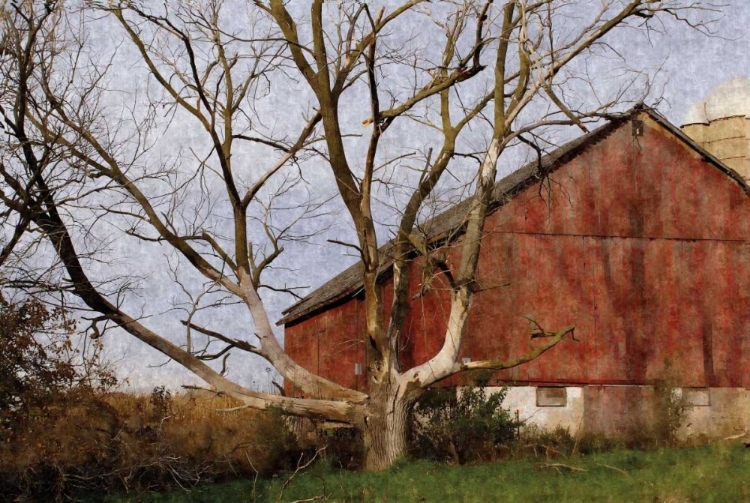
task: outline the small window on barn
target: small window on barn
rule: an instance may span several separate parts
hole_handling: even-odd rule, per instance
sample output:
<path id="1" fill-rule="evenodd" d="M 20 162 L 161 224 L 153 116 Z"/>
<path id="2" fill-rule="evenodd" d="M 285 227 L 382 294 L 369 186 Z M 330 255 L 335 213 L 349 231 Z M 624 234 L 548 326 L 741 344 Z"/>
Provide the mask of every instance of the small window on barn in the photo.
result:
<path id="1" fill-rule="evenodd" d="M 566 388 L 562 387 L 536 387 L 536 405 L 539 407 L 565 407 L 567 403 L 567 397 Z"/>
<path id="2" fill-rule="evenodd" d="M 710 406 L 710 390 L 707 388 L 683 388 L 682 392 L 683 402 L 685 406 Z"/>

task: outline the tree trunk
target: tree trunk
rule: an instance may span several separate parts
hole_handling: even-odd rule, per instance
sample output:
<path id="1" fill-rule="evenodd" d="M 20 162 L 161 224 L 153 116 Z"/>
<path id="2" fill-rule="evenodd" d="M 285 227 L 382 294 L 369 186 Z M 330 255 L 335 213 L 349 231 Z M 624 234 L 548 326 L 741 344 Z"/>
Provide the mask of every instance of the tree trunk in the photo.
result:
<path id="1" fill-rule="evenodd" d="M 405 455 L 407 439 L 408 419 L 412 403 L 403 395 L 398 396 L 398 386 L 384 386 L 372 394 L 370 412 L 363 431 L 365 448 L 365 470 L 370 471 L 381 471 L 387 469 L 399 458 Z"/>

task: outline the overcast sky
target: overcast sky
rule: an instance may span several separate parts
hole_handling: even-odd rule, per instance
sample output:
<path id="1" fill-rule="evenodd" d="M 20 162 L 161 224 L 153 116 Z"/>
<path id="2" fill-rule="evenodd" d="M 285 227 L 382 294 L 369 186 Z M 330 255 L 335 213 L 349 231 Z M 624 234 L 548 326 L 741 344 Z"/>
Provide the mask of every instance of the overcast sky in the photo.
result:
<path id="1" fill-rule="evenodd" d="M 653 47 L 639 46 L 638 54 L 630 59 L 631 66 L 640 64 L 644 70 L 651 71 L 658 66 L 662 67 L 656 80 L 654 94 L 664 97 L 658 108 L 673 123 L 680 125 L 691 104 L 702 99 L 714 86 L 737 76 L 750 76 L 750 54 L 746 32 L 750 22 L 750 1 L 728 0 L 722 18 L 711 27 L 717 36 L 709 37 L 683 27 L 674 37 L 659 38 Z M 156 367 L 166 359 L 131 337 L 107 335 L 105 342 L 111 357 L 117 360 L 121 375 L 128 377 L 133 388 L 148 389 L 163 383 L 176 387 L 188 381 L 197 382 L 177 365 L 172 363 Z M 351 263 L 352 258 L 343 256 L 342 248 L 317 246 L 306 250 L 296 259 L 302 266 L 297 273 L 302 284 L 312 287 L 307 292 L 323 283 Z M 267 387 L 267 377 L 273 374 L 266 363 L 252 363 L 246 368 L 232 368 L 230 376 L 239 377 L 242 383 Z M 168 299 L 174 296 L 174 289 L 165 281 L 149 287 L 145 295 Z M 146 261 L 146 252 L 132 246 L 123 251 L 123 264 L 129 260 Z M 290 299 L 275 298 L 269 306 L 272 319 L 278 319 L 282 308 L 292 303 Z M 632 32 L 621 31 L 614 34 L 625 48 Z M 92 33 L 92 39 L 102 41 L 114 36 L 109 33 Z M 182 141 L 190 144 L 192 133 L 180 130 Z M 127 79 L 128 68 L 121 69 L 121 78 Z M 304 6 L 306 2 L 294 3 L 294 7 Z M 237 320 L 225 320 L 229 327 Z M 159 320 L 156 316 L 152 322 L 159 326 Z"/>
<path id="2" fill-rule="evenodd" d="M 743 0 L 730 0 L 722 3 L 732 4 L 723 8 L 723 18 L 714 26 L 718 36 L 712 38 L 702 36 L 685 29 L 671 42 L 664 70 L 667 80 L 664 91 L 665 104 L 659 108 L 673 123 L 681 125 L 691 103 L 701 100 L 716 85 L 738 76 L 750 77 L 750 41 L 747 28 L 750 24 L 750 2 Z"/>

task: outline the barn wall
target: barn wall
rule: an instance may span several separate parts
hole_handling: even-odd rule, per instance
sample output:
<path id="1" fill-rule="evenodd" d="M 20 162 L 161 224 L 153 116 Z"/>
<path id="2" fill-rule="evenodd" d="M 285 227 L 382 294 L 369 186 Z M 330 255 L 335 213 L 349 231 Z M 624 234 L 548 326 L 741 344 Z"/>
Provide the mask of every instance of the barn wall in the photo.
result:
<path id="1" fill-rule="evenodd" d="M 534 320 L 549 331 L 574 324 L 576 341 L 569 340 L 529 364 L 497 374 L 495 382 L 579 384 L 647 384 L 667 380 L 685 386 L 750 386 L 750 359 L 741 357 L 750 350 L 750 254 L 746 214 L 750 216 L 750 200 L 738 184 L 709 164 L 659 126 L 648 123 L 643 137 L 632 138 L 630 125 L 625 125 L 552 174 L 548 183 L 529 187 L 488 218 L 480 263 L 479 286 L 491 288 L 477 295 L 469 318 L 463 354 L 475 360 L 489 356 L 511 359 L 528 351 L 534 343 L 529 339 Z M 410 319 L 412 364 L 426 361 L 440 346 L 449 308 L 445 294 L 433 293 L 418 300 Z M 452 253 L 457 263 L 458 249 Z"/>
<path id="2" fill-rule="evenodd" d="M 736 182 L 707 162 L 663 128 L 647 119 L 644 136 L 634 138 L 627 123 L 556 171 L 543 183 L 528 187 L 488 218 L 479 268 L 479 285 L 485 290 L 477 295 L 469 318 L 463 355 L 475 360 L 487 357 L 511 359 L 530 350 L 537 342 L 529 340 L 534 321 L 549 331 L 575 324 L 575 340 L 568 340 L 529 364 L 496 374 L 491 384 L 555 384 L 583 390 L 588 429 L 607 431 L 617 427 L 615 411 L 627 411 L 622 404 L 648 402 L 649 388 L 633 387 L 668 382 L 677 386 L 750 388 L 750 348 L 750 251 L 748 247 L 750 199 Z M 354 300 L 286 328 L 286 349 L 304 366 L 338 382 L 363 389 L 363 378 L 354 376 L 354 363 L 365 359 L 360 340 L 364 327 L 361 301 Z M 427 294 L 413 300 L 407 322 L 402 361 L 406 367 L 426 361 L 440 348 L 449 310 L 448 292 L 437 277 Z M 419 260 L 412 269 L 412 293 L 416 293 L 426 276 Z M 698 410 L 696 424 L 712 421 L 716 414 Z M 451 262 L 458 263 L 460 241 L 448 252 Z M 522 404 L 524 391 L 514 391 Z M 382 285 L 390 296 L 391 282 Z"/>
<path id="3" fill-rule="evenodd" d="M 359 363 L 364 367 L 365 359 L 364 342 L 361 335 L 364 328 L 364 319 L 361 300 L 355 299 L 336 308 L 324 312 L 317 316 L 305 320 L 285 330 L 285 349 L 295 361 L 308 370 L 342 385 L 359 390 L 365 390 L 365 375 L 355 375 L 355 364 Z M 291 383 L 285 382 L 285 390 L 288 395 L 300 395 Z"/>

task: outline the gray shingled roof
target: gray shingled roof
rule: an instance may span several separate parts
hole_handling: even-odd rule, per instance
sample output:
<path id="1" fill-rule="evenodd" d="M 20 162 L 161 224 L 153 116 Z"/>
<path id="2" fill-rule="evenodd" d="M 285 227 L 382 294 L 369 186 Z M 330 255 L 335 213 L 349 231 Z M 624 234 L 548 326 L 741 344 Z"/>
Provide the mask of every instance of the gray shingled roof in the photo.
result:
<path id="1" fill-rule="evenodd" d="M 546 155 L 540 160 L 529 163 L 500 180 L 495 185 L 493 197 L 495 209 L 505 204 L 515 195 L 528 185 L 540 180 L 544 174 L 548 174 L 584 151 L 588 147 L 600 141 L 637 113 L 645 112 L 654 120 L 669 130 L 679 138 L 700 153 L 703 157 L 736 181 L 750 194 L 750 189 L 740 175 L 706 151 L 665 118 L 652 110 L 639 105 L 624 114 L 614 117 L 606 124 L 569 142 Z M 363 267 L 361 262 L 357 262 L 305 297 L 282 312 L 283 316 L 276 324 L 285 325 L 313 314 L 341 300 L 351 297 L 361 292 Z M 461 232 L 473 198 L 468 198 L 419 226 L 431 240 L 458 236 Z M 388 242 L 379 249 L 382 258 L 380 275 L 389 272 L 392 264 L 390 253 L 392 249 L 392 242 Z"/>

